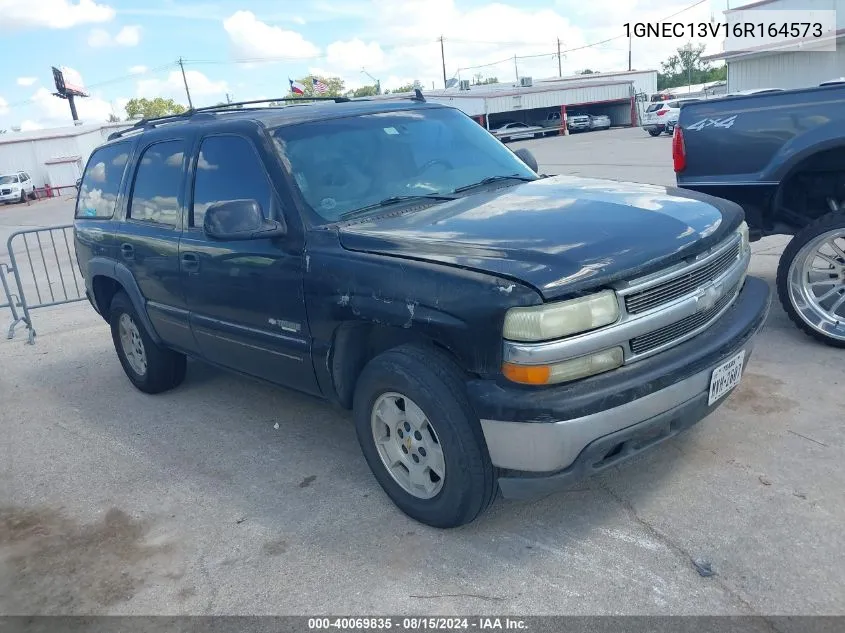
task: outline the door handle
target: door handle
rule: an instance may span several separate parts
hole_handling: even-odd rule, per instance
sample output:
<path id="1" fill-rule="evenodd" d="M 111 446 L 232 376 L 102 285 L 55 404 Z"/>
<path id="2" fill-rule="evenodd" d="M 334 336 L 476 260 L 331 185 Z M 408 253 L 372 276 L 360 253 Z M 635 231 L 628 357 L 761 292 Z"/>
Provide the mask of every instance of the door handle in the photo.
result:
<path id="1" fill-rule="evenodd" d="M 182 269 L 189 272 L 196 272 L 199 268 L 199 256 L 195 253 L 187 252 L 181 254 Z"/>
<path id="2" fill-rule="evenodd" d="M 124 259 L 134 259 L 134 248 L 131 244 L 125 243 L 121 245 L 121 253 Z"/>

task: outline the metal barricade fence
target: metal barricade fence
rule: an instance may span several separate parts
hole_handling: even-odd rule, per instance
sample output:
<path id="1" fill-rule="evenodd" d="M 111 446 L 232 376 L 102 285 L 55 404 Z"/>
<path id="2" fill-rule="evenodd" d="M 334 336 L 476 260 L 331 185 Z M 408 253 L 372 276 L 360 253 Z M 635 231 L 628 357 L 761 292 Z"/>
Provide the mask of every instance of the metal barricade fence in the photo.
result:
<path id="1" fill-rule="evenodd" d="M 28 343 L 33 345 L 36 333 L 32 323 L 31 310 L 86 300 L 85 283 L 77 269 L 72 231 L 73 225 L 58 226 L 18 231 L 10 235 L 7 241 L 7 248 L 10 265 L 0 264 L 0 276 L 7 303 L 0 304 L 0 308 L 9 307 L 12 313 L 12 321 L 6 338 L 13 339 L 16 326 L 23 322 L 28 330 Z M 15 286 L 10 287 L 7 278 L 11 274 Z"/>

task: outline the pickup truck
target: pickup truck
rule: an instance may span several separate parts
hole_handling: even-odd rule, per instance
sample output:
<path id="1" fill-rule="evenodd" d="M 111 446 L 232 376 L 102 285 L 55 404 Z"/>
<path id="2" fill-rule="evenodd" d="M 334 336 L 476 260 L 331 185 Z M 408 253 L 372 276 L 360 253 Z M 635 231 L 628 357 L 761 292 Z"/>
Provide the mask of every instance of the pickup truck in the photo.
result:
<path id="1" fill-rule="evenodd" d="M 743 206 L 753 241 L 776 233 L 793 236 L 780 258 L 776 281 L 779 298 L 791 320 L 807 334 L 830 346 L 845 347 L 845 83 L 831 82 L 820 87 L 798 90 L 774 91 L 691 102 L 682 106 L 672 142 L 677 184 L 683 188 L 731 200 Z"/>
<path id="2" fill-rule="evenodd" d="M 698 422 L 726 400 L 739 382 L 769 307 L 769 285 L 746 274 L 751 251 L 741 208 L 734 203 L 672 188 L 541 174 L 528 151 L 513 152 L 461 111 L 425 102 L 421 93 L 407 101 L 326 101 L 293 107 L 213 107 L 148 121 L 112 135 L 88 160 L 78 195 L 74 226 L 77 258 L 91 305 L 109 324 L 116 354 L 130 383 L 146 394 L 176 388 L 186 376 L 186 356 L 321 398 L 351 412 L 358 440 L 375 479 L 399 508 L 418 521 L 445 529 L 476 518 L 498 495 L 519 498 L 548 493 L 632 457 Z M 303 431 L 309 420 L 289 420 Z"/>

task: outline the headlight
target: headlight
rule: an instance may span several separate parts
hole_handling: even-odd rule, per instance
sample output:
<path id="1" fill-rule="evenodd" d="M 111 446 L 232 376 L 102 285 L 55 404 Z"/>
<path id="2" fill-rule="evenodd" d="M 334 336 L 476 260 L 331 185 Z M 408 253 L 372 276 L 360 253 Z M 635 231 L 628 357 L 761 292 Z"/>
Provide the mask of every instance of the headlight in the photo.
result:
<path id="1" fill-rule="evenodd" d="M 740 233 L 742 240 L 742 251 L 744 252 L 750 248 L 749 227 L 744 220 L 740 225 L 737 231 Z"/>
<path id="2" fill-rule="evenodd" d="M 595 294 L 567 301 L 537 306 L 513 308 L 506 313 L 503 331 L 504 339 L 529 342 L 549 340 L 587 331 L 613 323 L 619 318 L 619 310 L 617 298 L 613 291 L 607 290 Z"/>
<path id="3" fill-rule="evenodd" d="M 511 381 L 523 384 L 536 385 L 544 385 L 562 383 L 590 376 L 618 368 L 623 364 L 624 356 L 622 347 L 615 347 L 592 354 L 549 365 L 519 365 L 511 363 L 503 363 L 502 374 Z"/>

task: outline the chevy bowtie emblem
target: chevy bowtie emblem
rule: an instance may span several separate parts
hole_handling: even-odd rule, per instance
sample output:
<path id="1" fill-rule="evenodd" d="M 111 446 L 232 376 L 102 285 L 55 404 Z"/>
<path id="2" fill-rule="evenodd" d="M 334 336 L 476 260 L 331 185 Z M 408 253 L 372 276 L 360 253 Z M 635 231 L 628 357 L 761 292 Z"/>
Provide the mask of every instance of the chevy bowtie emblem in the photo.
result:
<path id="1" fill-rule="evenodd" d="M 405 445 L 408 450 L 412 449 L 411 448 L 412 441 L 410 436 L 407 436 L 405 440 Z"/>
<path id="2" fill-rule="evenodd" d="M 708 310 L 714 306 L 719 299 L 722 293 L 722 289 L 720 285 L 710 285 L 698 293 L 697 298 L 697 309 L 699 312 Z"/>

